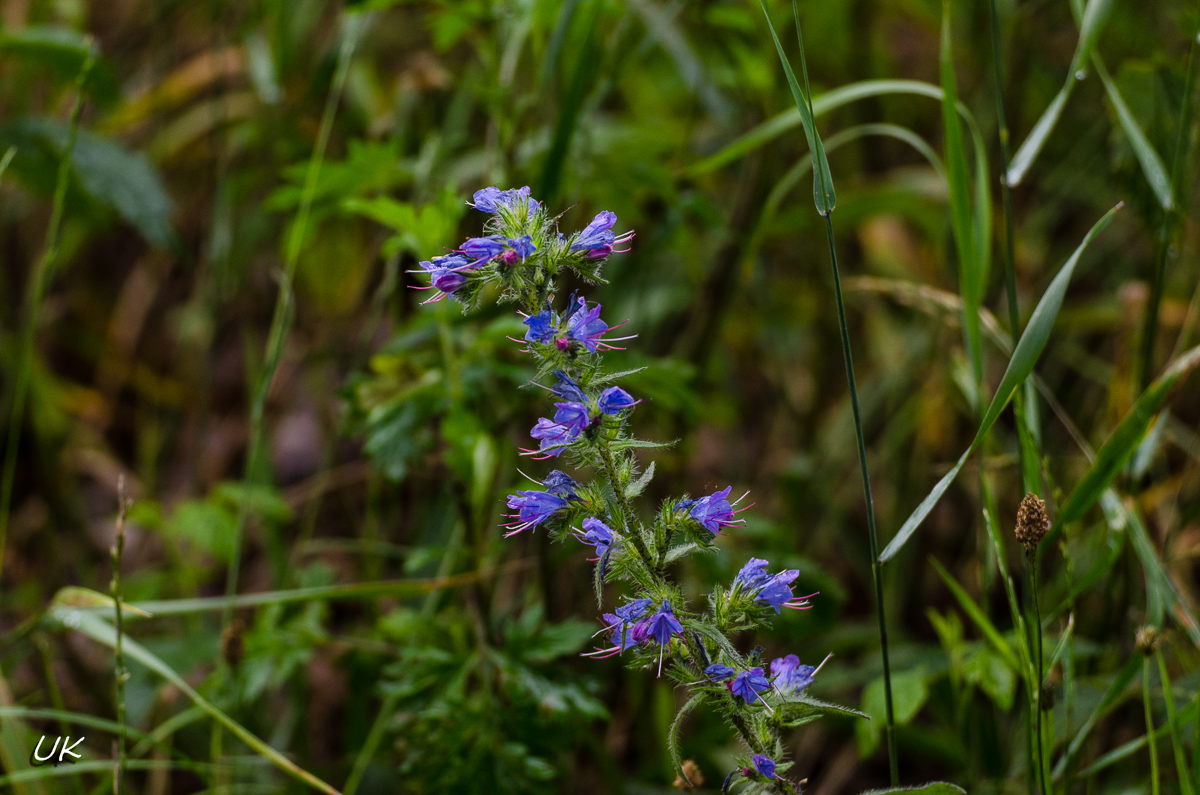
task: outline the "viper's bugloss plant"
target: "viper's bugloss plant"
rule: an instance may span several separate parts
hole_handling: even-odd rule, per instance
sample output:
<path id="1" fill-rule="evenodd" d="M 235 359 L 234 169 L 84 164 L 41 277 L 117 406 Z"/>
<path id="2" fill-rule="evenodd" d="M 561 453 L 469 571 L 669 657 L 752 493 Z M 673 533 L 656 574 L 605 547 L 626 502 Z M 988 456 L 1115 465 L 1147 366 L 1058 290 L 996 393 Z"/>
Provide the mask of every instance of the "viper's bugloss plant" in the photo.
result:
<path id="1" fill-rule="evenodd" d="M 623 657 L 628 665 L 668 677 L 692 692 L 685 712 L 705 702 L 728 719 L 749 749 L 726 780 L 726 789 L 741 779 L 749 783 L 746 792 L 798 792 L 788 778 L 780 732 L 828 713 L 855 714 L 805 695 L 819 670 L 792 654 L 764 663 L 761 646 L 746 656 L 734 647 L 731 634 L 764 626 L 784 608 L 805 609 L 814 595 L 798 596 L 792 592 L 797 570 L 770 572 L 768 560 L 752 558 L 728 586 L 714 589 L 705 608 L 687 604 L 668 566 L 692 554 L 716 552 L 719 537 L 741 526 L 744 495 L 730 502 L 731 486 L 697 498 L 667 499 L 653 516 L 642 517 L 633 504 L 652 478 L 654 467 L 641 468 L 636 451 L 666 445 L 633 437 L 628 418 L 640 401 L 615 382 L 635 371 L 611 372 L 604 367 L 603 356 L 631 336 L 612 336 L 616 327 L 602 318 L 602 307 L 575 293 L 563 302 L 556 293 L 557 278 L 568 269 L 592 284 L 600 281 L 605 260 L 633 239 L 633 231 L 617 232 L 617 215 L 604 210 L 577 234 L 562 234 L 555 217 L 524 188 L 504 191 L 491 187 L 475 192 L 472 206 L 490 216 L 481 237 L 469 238 L 454 251 L 421 263 L 434 293 L 427 303 L 449 297 L 473 308 L 492 286 L 500 302 L 516 304 L 527 330 L 520 342 L 536 363 L 535 383 L 550 393 L 550 410 L 529 431 L 537 444 L 521 451 L 536 460 L 554 459 L 576 470 L 574 477 L 556 468 L 535 482 L 539 488 L 516 491 L 507 498 L 506 536 L 543 530 L 557 540 L 574 539 L 592 548 L 597 599 L 603 607 L 603 584 L 626 581 L 630 594 L 602 617 L 598 648 L 584 655 L 592 658 Z M 684 782 L 690 779 L 677 754 L 674 761 Z"/>

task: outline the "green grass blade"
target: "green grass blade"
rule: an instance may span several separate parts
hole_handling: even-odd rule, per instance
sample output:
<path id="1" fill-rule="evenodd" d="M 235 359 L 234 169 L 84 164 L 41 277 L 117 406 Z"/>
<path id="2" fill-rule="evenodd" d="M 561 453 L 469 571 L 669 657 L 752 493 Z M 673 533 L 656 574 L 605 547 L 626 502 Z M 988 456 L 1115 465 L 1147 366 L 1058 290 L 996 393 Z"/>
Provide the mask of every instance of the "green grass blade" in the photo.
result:
<path id="1" fill-rule="evenodd" d="M 823 216 L 827 215 L 836 207 L 836 197 L 827 159 L 816 130 L 813 117 L 814 112 L 802 91 L 783 49 L 775 29 L 765 0 L 759 0 L 780 61 L 783 67 L 807 139 L 814 168 L 814 202 L 819 213 Z"/>
<path id="2" fill-rule="evenodd" d="M 329 795 L 341 795 L 336 789 L 299 766 L 235 721 L 193 689 L 182 677 L 155 655 L 132 639 L 122 638 L 125 654 L 161 676 L 181 691 L 198 706 L 257 753 L 272 763 L 282 771 L 311 787 Z M 110 648 L 116 647 L 116 634 L 113 627 L 94 614 L 63 607 L 57 607 L 50 611 L 50 615 L 64 626 L 77 631 Z"/>
<path id="3" fill-rule="evenodd" d="M 964 332 L 966 347 L 976 385 L 981 382 L 983 374 L 982 344 L 979 311 L 986 285 L 986 272 L 981 267 L 976 245 L 976 230 L 972 217 L 969 169 L 960 121 L 956 112 L 957 96 L 952 54 L 951 9 L 950 0 L 943 0 L 941 35 L 940 67 L 942 86 L 942 112 L 952 231 L 957 253 L 960 287 L 963 300 Z"/>
<path id="4" fill-rule="evenodd" d="M 1138 512 L 1121 501 L 1120 506 L 1127 519 L 1131 544 L 1140 561 L 1147 580 L 1148 603 L 1147 622 L 1155 626 L 1161 626 L 1165 609 L 1170 608 L 1173 612 L 1173 616 L 1196 647 L 1200 649 L 1200 625 L 1194 613 L 1165 568 Z"/>
<path id="5" fill-rule="evenodd" d="M 1176 360 L 1138 399 L 1125 417 L 1101 448 L 1085 473 L 1060 509 L 1056 524 L 1061 525 L 1076 521 L 1094 504 L 1133 454 L 1173 388 L 1180 378 L 1200 364 L 1200 346 L 1196 346 Z"/>
<path id="6" fill-rule="evenodd" d="M 39 767 L 21 771 L 5 776 L 0 776 L 0 787 L 36 782 L 46 778 L 71 776 L 87 773 L 110 773 L 113 765 L 110 761 L 101 760 L 99 761 L 81 761 L 61 766 Z M 130 770 L 167 770 L 179 768 L 192 768 L 198 770 L 206 769 L 209 765 L 188 765 L 176 760 L 132 760 L 126 764 Z"/>
<path id="7" fill-rule="evenodd" d="M 1019 341 L 973 441 L 955 465 L 938 483 L 909 517 L 879 557 L 881 563 L 892 559 L 909 539 L 944 494 L 982 438 L 990 429 L 1016 390 L 1031 373 L 1036 362 L 1047 343 L 1075 268 L 1085 249 L 1098 233 L 1103 230 L 1121 205 L 1117 205 L 1096 223 L 1053 280 L 1035 309 L 1031 318 Z"/>
<path id="8" fill-rule="evenodd" d="M 1084 11 L 1080 36 L 1065 83 L 1036 124 L 1013 158 L 1006 176 L 1009 186 L 1016 186 L 1021 182 L 1052 132 L 1074 87 L 1083 77 L 1082 71 L 1090 59 L 1100 35 L 1109 19 L 1114 0 L 1089 0 Z"/>
<path id="9" fill-rule="evenodd" d="M 1094 54 L 1092 61 L 1115 111 L 1120 125 L 1131 145 L 1144 174 L 1163 209 L 1170 211 L 1174 205 L 1172 185 L 1162 160 L 1149 141 L 1131 112 L 1099 56 Z"/>
<path id="10" fill-rule="evenodd" d="M 1054 768 L 1052 775 L 1054 781 L 1060 780 L 1073 757 L 1077 754 L 1090 733 L 1098 721 L 1121 701 L 1141 666 L 1141 655 L 1130 655 L 1123 668 L 1119 671 L 1101 699 L 1096 705 L 1076 734 L 1071 740 L 1066 751 Z"/>
<path id="11" fill-rule="evenodd" d="M 937 560 L 931 557 L 930 562 L 968 616 L 991 644 L 1015 672 L 1020 670 L 1020 664 L 1012 648 L 982 610 L 962 587 Z"/>

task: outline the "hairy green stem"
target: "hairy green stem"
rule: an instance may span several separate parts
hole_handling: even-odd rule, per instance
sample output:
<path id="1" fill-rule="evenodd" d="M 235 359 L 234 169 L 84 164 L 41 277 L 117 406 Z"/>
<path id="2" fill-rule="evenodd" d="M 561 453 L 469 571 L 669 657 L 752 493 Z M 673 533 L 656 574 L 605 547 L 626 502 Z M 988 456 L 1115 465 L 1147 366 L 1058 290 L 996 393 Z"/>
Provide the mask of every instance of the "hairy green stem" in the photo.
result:
<path id="1" fill-rule="evenodd" d="M 894 787 L 899 784 L 898 757 L 896 743 L 893 699 L 886 620 L 882 589 L 882 566 L 880 562 L 872 492 L 870 481 L 862 420 L 842 291 L 831 216 L 827 213 L 824 218 L 832 271 L 844 362 L 849 388 L 866 509 L 874 591 L 876 604 L 885 688 L 886 723 L 885 730 L 888 748 L 891 782 Z"/>
<path id="2" fill-rule="evenodd" d="M 1044 664 L 1042 621 L 1038 594 L 1037 575 L 1038 559 L 1036 546 L 1027 553 L 1029 590 L 1034 616 L 1033 630 L 1035 642 L 1035 656 L 1036 682 L 1033 693 L 1034 727 L 1036 737 L 1037 777 L 1042 795 L 1050 795 L 1045 776 L 1046 765 L 1044 745 L 1042 708 L 1043 700 Z"/>
<path id="3" fill-rule="evenodd" d="M 24 318 L 17 356 L 16 377 L 13 384 L 2 479 L 0 483 L 0 581 L 3 575 L 3 562 L 22 424 L 31 376 L 34 341 L 43 300 L 57 263 L 59 248 L 59 239 L 71 169 L 72 155 L 78 134 L 84 102 L 84 89 L 95 62 L 96 50 L 92 44 L 77 77 L 75 87 L 76 94 L 69 117 L 67 137 L 61 154 L 53 198 L 52 211 L 42 256 L 37 261 L 26 285 Z M 4 165 L 11 161 L 13 149 L 4 157 Z"/>
<path id="4" fill-rule="evenodd" d="M 623 514 L 624 531 L 626 535 L 632 542 L 647 569 L 653 571 L 655 567 L 655 559 L 646 548 L 643 539 L 635 527 L 634 515 L 631 506 L 620 482 L 611 451 L 603 444 L 598 447 L 605 474 L 609 481 Z"/>
<path id="5" fill-rule="evenodd" d="M 1147 744 L 1149 753 L 1151 773 L 1151 789 L 1152 795 L 1159 795 L 1160 789 L 1156 738 L 1154 736 L 1154 723 L 1152 711 L 1150 690 L 1151 674 L 1150 656 L 1146 654 L 1143 661 L 1143 702 L 1147 736 Z"/>
<path id="6" fill-rule="evenodd" d="M 1154 356 L 1159 326 L 1160 307 L 1164 291 L 1166 264 L 1182 198 L 1179 188 L 1179 179 L 1185 156 L 1191 124 L 1192 99 L 1194 93 L 1196 56 L 1200 35 L 1200 2 L 1198 2 L 1196 24 L 1191 34 L 1179 122 L 1174 144 L 1170 177 L 1170 186 L 1176 205 L 1164 209 L 1161 223 L 1151 291 L 1144 320 L 1141 356 L 1139 367 L 1139 391 L 1143 391 L 1149 386 L 1154 374 Z"/>

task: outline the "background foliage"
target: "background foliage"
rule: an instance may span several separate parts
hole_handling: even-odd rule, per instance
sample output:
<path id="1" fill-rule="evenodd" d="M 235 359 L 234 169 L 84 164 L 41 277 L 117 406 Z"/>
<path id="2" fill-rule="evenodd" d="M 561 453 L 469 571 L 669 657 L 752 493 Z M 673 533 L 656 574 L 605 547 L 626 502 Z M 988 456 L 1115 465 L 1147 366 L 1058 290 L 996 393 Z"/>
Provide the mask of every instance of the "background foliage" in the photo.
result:
<path id="1" fill-rule="evenodd" d="M 37 321 L 19 444 L 0 588 L 0 765 L 21 794 L 111 788 L 112 723 L 91 724 L 78 777 L 26 770 L 38 735 L 75 729 L 81 715 L 115 721 L 110 606 L 64 585 L 107 591 L 119 477 L 132 497 L 122 569 L 122 596 L 154 616 L 125 615 L 130 771 L 126 788 L 149 793 L 304 788 L 281 754 L 342 792 L 664 792 L 675 776 L 665 738 L 683 695 L 618 661 L 580 661 L 598 612 L 581 550 L 527 534 L 500 542 L 501 498 L 520 482 L 515 453 L 544 404 L 513 341 L 524 329 L 506 310 L 417 305 L 415 262 L 482 227 L 462 202 L 478 187 L 527 185 L 574 229 L 605 208 L 639 234 L 589 296 L 640 338 L 621 365 L 649 367 L 622 383 L 645 402 L 633 417 L 639 436 L 681 441 L 653 455 L 657 475 L 643 499 L 751 488 L 750 524 L 678 574 L 694 601 L 753 554 L 801 572 L 797 593 L 820 592 L 813 610 L 783 617 L 764 644 L 813 663 L 834 651 L 812 694 L 863 708 L 875 721 L 828 720 L 793 731 L 794 771 L 819 795 L 884 785 L 883 704 L 866 526 L 822 222 L 811 206 L 805 139 L 796 123 L 759 126 L 794 106 L 759 6 L 746 1 L 539 0 L 427 2 L 2 0 L 0 13 L 0 153 L 16 147 L 0 188 L 0 350 L 8 418 L 17 389 L 30 281 L 44 249 L 78 71 L 96 43 L 64 194 L 61 234 Z M 1025 400 L 1052 518 L 1073 507 L 1043 550 L 1042 591 L 1052 708 L 1048 715 L 1058 792 L 1150 792 L 1146 710 L 1155 724 L 1162 792 L 1194 792 L 1175 766 L 1196 763 L 1196 569 L 1200 538 L 1200 384 L 1185 369 L 1101 455 L 1114 489 L 1092 477 L 1078 502 L 1066 500 L 1150 380 L 1197 341 L 1200 227 L 1194 219 L 1196 127 L 1185 88 L 1197 10 L 1192 3 L 999 2 L 1001 52 L 1014 153 L 1061 91 L 1067 101 L 1013 194 L 1016 286 L 1022 323 L 1096 218 L 1122 200 L 1127 206 L 1083 254 Z M 829 102 L 828 91 L 873 78 L 942 84 L 942 5 L 926 0 L 802 4 L 810 80 L 838 194 L 837 231 L 881 537 L 885 544 L 970 442 L 1009 355 L 989 5 L 950 2 L 951 76 L 979 134 L 990 179 L 978 179 L 972 128 L 945 124 L 934 94 L 879 92 L 850 103 Z M 1020 551 L 1009 535 L 1021 495 L 1017 432 L 1009 411 L 884 575 L 903 781 L 949 780 L 976 792 L 1032 792 L 1020 646 L 982 509 L 993 494 L 1002 554 L 1022 596 Z M 717 783 L 737 750 L 714 714 L 686 718 L 680 751 Z M 1152 676 L 1140 677 L 1134 632 L 1145 623 L 1170 629 Z M 265 354 L 280 286 L 294 287 L 294 320 L 273 362 Z M 266 372 L 263 455 L 253 456 L 255 388 Z M 1160 323 L 1148 361 L 1142 349 L 1149 306 Z M 233 560 L 241 602 L 225 610 Z M 791 8 L 775 3 L 775 26 L 787 32 Z M 1151 285 L 1165 249 L 1161 300 Z"/>

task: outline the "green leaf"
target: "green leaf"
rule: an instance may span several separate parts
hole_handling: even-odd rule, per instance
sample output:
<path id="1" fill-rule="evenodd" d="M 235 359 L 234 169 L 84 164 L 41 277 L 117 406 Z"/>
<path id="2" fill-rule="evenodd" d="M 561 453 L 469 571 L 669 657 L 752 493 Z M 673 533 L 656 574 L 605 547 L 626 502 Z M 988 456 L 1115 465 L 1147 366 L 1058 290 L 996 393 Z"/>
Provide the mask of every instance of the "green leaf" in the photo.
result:
<path id="1" fill-rule="evenodd" d="M 972 620 L 992 646 L 1000 653 L 1006 663 L 1014 670 L 1019 670 L 1019 663 L 1015 653 L 1005 639 L 970 596 L 942 566 L 936 559 L 931 557 L 930 561 L 936 571 L 951 591 L 968 617 Z"/>
<path id="2" fill-rule="evenodd" d="M 983 362 L 980 309 L 987 283 L 986 258 L 977 250 L 976 229 L 972 221 L 969 169 L 960 122 L 956 109 L 957 98 L 952 53 L 951 11 L 950 0 L 943 0 L 940 65 L 942 86 L 942 114 L 945 137 L 945 154 L 952 230 L 958 257 L 960 285 L 963 304 L 965 344 L 972 367 L 973 383 L 978 385 L 983 375 Z"/>
<path id="3" fill-rule="evenodd" d="M 331 795 L 340 795 L 336 789 L 299 766 L 235 721 L 193 689 L 186 680 L 139 643 L 125 635 L 122 639 L 123 653 L 161 676 L 256 752 L 284 772 L 313 788 Z M 96 615 L 75 609 L 58 606 L 50 610 L 50 616 L 66 627 L 77 631 L 110 648 L 116 648 L 116 634 L 115 629 Z"/>
<path id="4" fill-rule="evenodd" d="M 944 782 L 931 782 L 926 784 L 909 787 L 901 787 L 866 791 L 860 795 L 886 795 L 890 793 L 908 793 L 912 795 L 965 795 L 966 791 L 956 785 Z"/>
<path id="5" fill-rule="evenodd" d="M 872 720 L 855 723 L 855 731 L 861 757 L 871 755 L 878 746 L 886 715 L 885 694 L 885 679 L 881 676 L 870 682 L 864 690 L 862 698 L 862 709 Z M 896 725 L 905 725 L 914 718 L 928 698 L 928 690 L 925 682 L 926 674 L 922 668 L 892 674 L 893 707 Z"/>
<path id="6" fill-rule="evenodd" d="M 1118 121 L 1130 143 L 1137 159 L 1147 180 L 1164 210 L 1171 210 L 1174 205 L 1172 186 L 1162 161 L 1131 112 L 1098 54 L 1093 56 L 1093 63 L 1116 113 Z"/>
<path id="7" fill-rule="evenodd" d="M 0 31 L 0 54 L 17 57 L 50 73 L 63 82 L 74 80 L 90 55 L 95 59 L 84 88 L 93 99 L 102 105 L 109 106 L 119 101 L 121 89 L 111 64 L 99 56 L 94 39 L 90 35 L 67 27 L 52 25 L 34 25 Z"/>
<path id="8" fill-rule="evenodd" d="M 880 562 L 886 562 L 896 555 L 941 498 L 978 444 L 995 422 L 1015 391 L 1030 374 L 1047 343 L 1060 309 L 1073 272 L 1086 247 L 1099 232 L 1103 230 L 1121 205 L 1119 204 L 1103 216 L 1093 227 L 1050 284 L 1034 311 L 1019 341 L 973 441 L 954 466 L 937 484 L 905 522 L 892 540 L 878 557 Z"/>
<path id="9" fill-rule="evenodd" d="M 1083 77 L 1082 70 L 1090 59 L 1100 35 L 1109 18 L 1115 0 L 1089 0 L 1084 12 L 1080 36 L 1065 83 L 1033 128 L 1012 159 L 1006 178 L 1009 186 L 1016 186 L 1021 182 L 1052 132 L 1074 87 Z"/>
<path id="10" fill-rule="evenodd" d="M 1099 498 L 1138 447 L 1151 423 L 1162 407 L 1172 389 L 1181 377 L 1200 364 L 1200 345 L 1186 352 L 1167 368 L 1142 394 L 1101 448 L 1085 473 L 1064 503 L 1058 514 L 1056 526 L 1077 521 Z"/>
<path id="11" fill-rule="evenodd" d="M 813 114 L 809 99 L 802 92 L 780 42 L 772 22 L 766 0 L 759 0 L 796 105 L 809 147 L 814 169 L 814 202 L 819 213 L 823 216 L 827 215 L 836 207 L 836 197 L 827 159 L 814 123 Z M 801 42 L 801 59 L 804 64 L 803 46 Z M 796 26 L 799 35 L 799 22 L 797 17 Z"/>
<path id="12" fill-rule="evenodd" d="M 1093 709 L 1069 744 L 1065 752 L 1060 758 L 1053 771 L 1052 776 L 1055 781 L 1060 780 L 1072 758 L 1077 754 L 1086 738 L 1098 721 L 1122 700 L 1127 689 L 1142 666 L 1141 655 L 1130 655 L 1123 667 L 1113 680 L 1103 696 Z"/>

